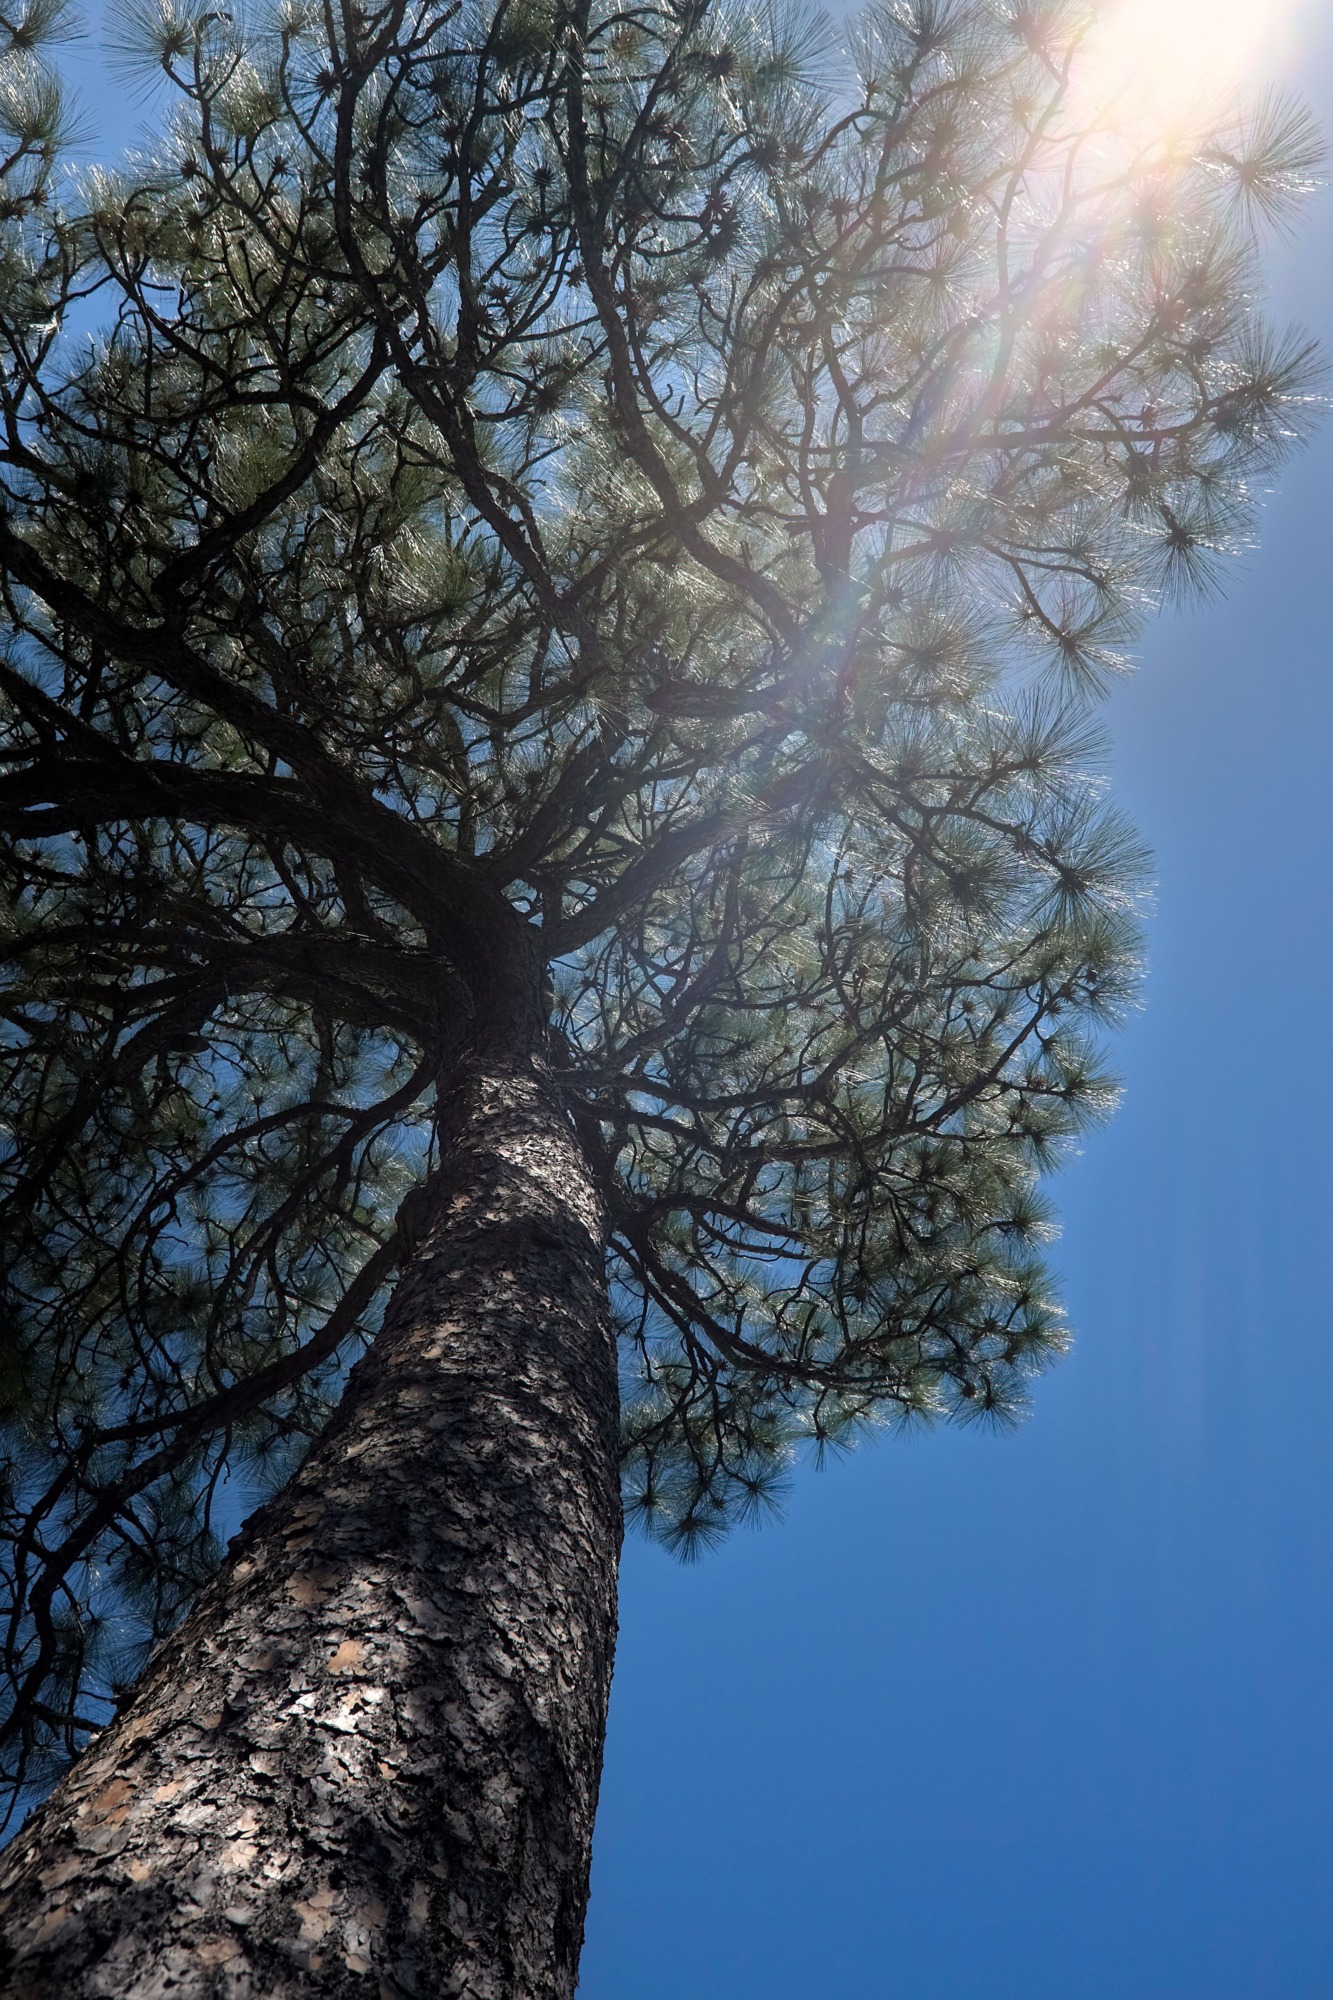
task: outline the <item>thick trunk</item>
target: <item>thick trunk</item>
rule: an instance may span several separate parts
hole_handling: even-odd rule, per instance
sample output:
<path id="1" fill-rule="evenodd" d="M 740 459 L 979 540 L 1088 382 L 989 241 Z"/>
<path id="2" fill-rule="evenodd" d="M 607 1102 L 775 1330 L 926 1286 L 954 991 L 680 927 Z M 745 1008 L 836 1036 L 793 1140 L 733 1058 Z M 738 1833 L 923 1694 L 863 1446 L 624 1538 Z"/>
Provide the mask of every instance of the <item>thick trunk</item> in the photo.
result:
<path id="1" fill-rule="evenodd" d="M 281 2000 L 329 1996 L 559 2000 L 574 1990 L 612 1652 L 620 1517 L 615 1460 L 616 1376 L 606 1307 L 599 1208 L 572 1129 L 540 1076 L 499 1069 L 467 1083 L 452 1109 L 442 1193 L 372 1351 L 355 1369 L 336 1417 L 288 1488 L 259 1515 L 181 1629 L 158 1652 L 129 1704 L 16 1839 L 0 1871 L 0 1989 L 14 2000 Z"/>

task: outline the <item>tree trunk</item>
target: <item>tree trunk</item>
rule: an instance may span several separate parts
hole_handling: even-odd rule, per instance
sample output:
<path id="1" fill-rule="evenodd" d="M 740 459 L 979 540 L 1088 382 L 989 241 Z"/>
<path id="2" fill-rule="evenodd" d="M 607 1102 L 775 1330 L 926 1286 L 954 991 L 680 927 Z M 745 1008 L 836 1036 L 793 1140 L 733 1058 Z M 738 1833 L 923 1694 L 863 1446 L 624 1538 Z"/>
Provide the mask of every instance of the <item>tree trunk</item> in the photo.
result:
<path id="1" fill-rule="evenodd" d="M 576 1139 L 552 1087 L 536 1070 L 494 1067 L 460 1087 L 447 1113 L 440 1194 L 373 1348 L 352 1373 L 341 1407 L 289 1486 L 258 1515 L 179 1631 L 160 1647 L 127 1706 L 18 1835 L 0 1869 L 0 1989 L 13 2000 L 265 2000 L 356 1995 L 358 2000 L 561 2000 L 575 1989 L 613 1644 L 620 1523 L 616 1459 L 616 1370 L 606 1304 L 600 1208 Z"/>

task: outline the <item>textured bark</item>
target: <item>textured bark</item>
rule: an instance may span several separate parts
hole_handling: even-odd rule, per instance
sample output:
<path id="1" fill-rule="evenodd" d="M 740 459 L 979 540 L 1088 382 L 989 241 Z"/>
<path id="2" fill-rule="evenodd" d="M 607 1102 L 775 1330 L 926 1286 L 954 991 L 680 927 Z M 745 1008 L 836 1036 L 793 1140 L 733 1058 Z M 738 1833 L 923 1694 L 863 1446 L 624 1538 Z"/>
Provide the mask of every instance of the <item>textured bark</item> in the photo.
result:
<path id="1" fill-rule="evenodd" d="M 223 2000 L 326 1996 L 563 2000 L 575 1987 L 611 1660 L 620 1519 L 615 1456 L 616 1376 L 605 1298 L 600 1214 L 573 1130 L 540 1074 L 496 1068 L 460 1089 L 448 1117 L 448 1174 L 379 1338 L 353 1374 L 337 1414 L 293 1481 L 256 1519 L 178 1633 L 159 1649 L 129 1704 L 14 1841 L 0 1873 L 1 1990 L 13 2000 Z"/>

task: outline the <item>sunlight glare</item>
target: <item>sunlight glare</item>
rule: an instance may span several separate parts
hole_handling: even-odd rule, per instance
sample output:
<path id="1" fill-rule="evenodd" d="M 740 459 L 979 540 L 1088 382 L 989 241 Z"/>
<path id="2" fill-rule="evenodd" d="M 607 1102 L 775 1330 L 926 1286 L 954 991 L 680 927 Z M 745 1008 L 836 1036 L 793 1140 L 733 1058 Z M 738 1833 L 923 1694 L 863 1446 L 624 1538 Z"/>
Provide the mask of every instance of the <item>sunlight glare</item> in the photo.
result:
<path id="1" fill-rule="evenodd" d="M 1286 80 L 1299 82 L 1295 61 L 1303 27 L 1315 19 L 1322 0 L 1111 0 L 1086 46 L 1082 86 L 1102 104 L 1116 100 L 1116 122 L 1144 130 L 1173 130 L 1198 124 L 1239 93 Z"/>

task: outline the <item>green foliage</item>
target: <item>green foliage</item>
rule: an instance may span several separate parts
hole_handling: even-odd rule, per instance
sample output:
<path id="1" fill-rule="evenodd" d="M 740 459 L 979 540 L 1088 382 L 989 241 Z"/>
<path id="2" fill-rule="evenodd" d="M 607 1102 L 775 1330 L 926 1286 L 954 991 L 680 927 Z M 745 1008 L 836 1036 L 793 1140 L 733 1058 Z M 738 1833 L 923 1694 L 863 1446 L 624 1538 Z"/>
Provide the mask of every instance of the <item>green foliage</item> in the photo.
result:
<path id="1" fill-rule="evenodd" d="M 682 0 L 624 11 L 583 0 L 276 7 L 246 25 L 191 0 L 125 0 L 118 60 L 163 79 L 162 139 L 153 154 L 80 177 L 60 167 L 60 90 L 36 48 L 63 18 L 44 1 L 2 23 L 0 258 L 4 959 L 4 1344 L 11 1769 L 32 1782 L 70 1750 L 215 1559 L 219 1495 L 281 1477 L 370 1335 L 430 1184 L 436 1085 L 496 1038 L 554 1066 L 605 1194 L 625 1371 L 626 1499 L 649 1527 L 686 1549 L 767 1499 L 795 1450 L 914 1416 L 1007 1417 L 1066 1332 L 1039 1254 L 1050 1225 L 1038 1182 L 1110 1096 L 1096 1041 L 1132 995 L 1142 855 L 1100 791 L 1088 710 L 1154 602 L 1208 586 L 1309 409 L 1310 350 L 1256 315 L 1255 227 L 1284 219 L 1316 161 L 1309 124 L 1274 102 L 1193 140 L 1132 140 L 1074 110 L 1083 14 L 979 0 L 872 7 L 846 68 L 808 17 Z"/>

